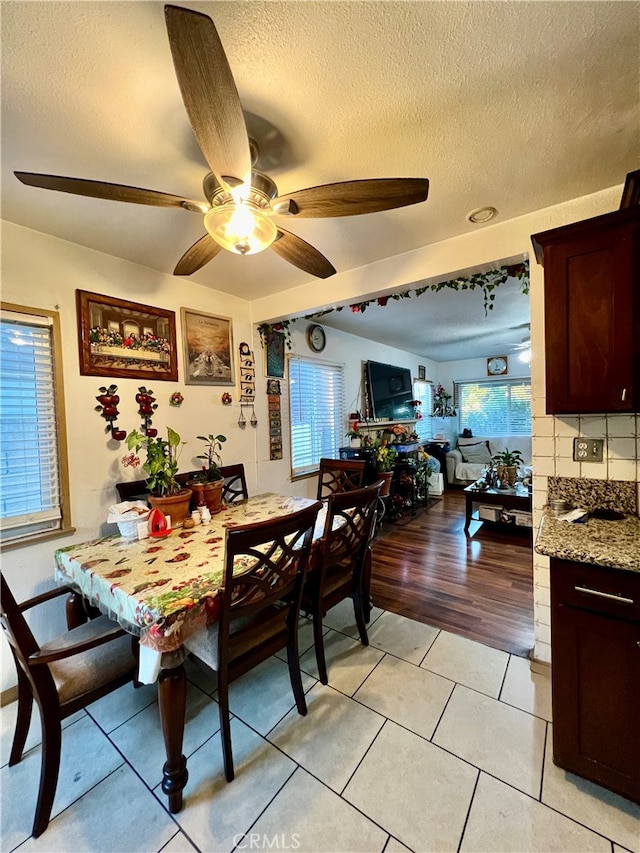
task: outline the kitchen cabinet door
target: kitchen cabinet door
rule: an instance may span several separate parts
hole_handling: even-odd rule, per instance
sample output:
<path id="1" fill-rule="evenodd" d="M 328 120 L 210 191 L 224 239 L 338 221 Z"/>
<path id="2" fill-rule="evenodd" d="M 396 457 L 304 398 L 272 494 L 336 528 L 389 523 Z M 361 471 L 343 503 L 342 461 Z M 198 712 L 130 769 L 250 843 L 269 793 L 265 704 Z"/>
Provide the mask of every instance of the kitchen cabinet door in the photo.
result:
<path id="1" fill-rule="evenodd" d="M 640 803 L 640 624 L 591 611 L 581 609 L 555 601 L 552 614 L 553 757 L 557 765 Z"/>
<path id="2" fill-rule="evenodd" d="M 633 412 L 639 410 L 640 346 L 637 339 L 640 334 L 640 242 L 637 210 L 617 212 L 533 236 L 538 258 L 545 266 L 545 344 L 547 413 L 554 414 Z"/>

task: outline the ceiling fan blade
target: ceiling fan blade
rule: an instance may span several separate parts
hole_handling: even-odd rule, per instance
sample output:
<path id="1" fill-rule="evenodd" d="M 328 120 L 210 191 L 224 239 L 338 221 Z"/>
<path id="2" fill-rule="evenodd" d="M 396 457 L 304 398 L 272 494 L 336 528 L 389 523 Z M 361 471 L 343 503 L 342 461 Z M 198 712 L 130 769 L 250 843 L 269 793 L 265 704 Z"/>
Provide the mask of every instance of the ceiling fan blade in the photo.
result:
<path id="1" fill-rule="evenodd" d="M 282 202 L 293 201 L 298 209 L 295 214 L 299 217 L 335 217 L 364 214 L 393 209 L 425 201 L 428 195 L 429 181 L 425 178 L 384 178 L 382 179 L 356 180 L 322 185 L 301 190 L 281 196 L 274 201 L 274 208 Z"/>
<path id="2" fill-rule="evenodd" d="M 281 257 L 293 265 L 319 278 L 328 278 L 336 273 L 335 267 L 319 251 L 298 236 L 279 227 L 277 237 L 270 247 Z"/>
<path id="3" fill-rule="evenodd" d="M 217 243 L 211 238 L 209 234 L 205 234 L 185 252 L 177 264 L 174 270 L 174 275 L 190 275 L 205 265 L 217 255 L 222 250 L 222 246 Z"/>
<path id="4" fill-rule="evenodd" d="M 168 207 L 182 207 L 189 210 L 189 205 L 196 208 L 207 208 L 202 202 L 197 202 L 174 195 L 152 190 L 105 182 L 68 177 L 16 171 L 15 176 L 24 184 L 36 187 L 59 191 L 94 198 L 98 198 L 117 201 Z"/>
<path id="5" fill-rule="evenodd" d="M 207 16 L 182 7 L 165 5 L 165 18 L 175 70 L 184 103 L 197 141 L 212 171 L 220 181 L 230 177 L 250 184 L 251 160 L 247 132 L 238 92 L 220 39 L 212 20 Z M 223 181 L 232 186 L 236 181 Z"/>

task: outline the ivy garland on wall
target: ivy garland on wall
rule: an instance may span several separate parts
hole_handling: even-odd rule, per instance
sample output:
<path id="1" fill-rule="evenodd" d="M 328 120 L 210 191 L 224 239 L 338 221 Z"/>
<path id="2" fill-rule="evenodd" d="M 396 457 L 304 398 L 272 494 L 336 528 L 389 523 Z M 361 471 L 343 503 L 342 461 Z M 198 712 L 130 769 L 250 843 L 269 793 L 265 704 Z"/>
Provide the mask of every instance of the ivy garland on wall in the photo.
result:
<path id="1" fill-rule="evenodd" d="M 292 343 L 290 325 L 299 319 L 310 320 L 317 320 L 335 311 L 342 311 L 347 306 L 353 313 L 364 313 L 370 305 L 375 304 L 384 308 L 389 301 L 418 297 L 429 291 L 438 292 L 446 288 L 457 291 L 474 290 L 482 290 L 485 315 L 494 308 L 495 290 L 506 282 L 509 277 L 518 278 L 523 295 L 529 294 L 529 260 L 515 265 L 503 266 L 485 273 L 478 273 L 435 284 L 430 284 L 400 292 L 367 300 L 349 305 L 332 308 L 306 315 L 301 318 L 286 319 L 273 324 L 264 323 L 259 325 L 258 329 L 263 347 L 265 348 L 268 336 L 272 331 L 283 332 L 288 350 L 292 348 Z"/>

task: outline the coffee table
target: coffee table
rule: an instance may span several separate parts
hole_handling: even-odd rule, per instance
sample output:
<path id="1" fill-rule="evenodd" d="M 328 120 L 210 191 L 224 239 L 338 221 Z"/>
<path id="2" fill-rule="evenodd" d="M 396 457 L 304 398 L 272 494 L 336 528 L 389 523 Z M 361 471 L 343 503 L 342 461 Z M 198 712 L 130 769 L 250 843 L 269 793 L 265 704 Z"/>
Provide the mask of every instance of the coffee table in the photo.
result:
<path id="1" fill-rule="evenodd" d="M 519 485 L 514 488 L 504 490 L 498 489 L 479 489 L 473 484 L 464 488 L 465 502 L 465 520 L 464 531 L 467 532 L 472 518 L 474 504 L 496 505 L 511 509 L 517 509 L 528 512 L 532 512 L 532 497 L 526 488 Z"/>

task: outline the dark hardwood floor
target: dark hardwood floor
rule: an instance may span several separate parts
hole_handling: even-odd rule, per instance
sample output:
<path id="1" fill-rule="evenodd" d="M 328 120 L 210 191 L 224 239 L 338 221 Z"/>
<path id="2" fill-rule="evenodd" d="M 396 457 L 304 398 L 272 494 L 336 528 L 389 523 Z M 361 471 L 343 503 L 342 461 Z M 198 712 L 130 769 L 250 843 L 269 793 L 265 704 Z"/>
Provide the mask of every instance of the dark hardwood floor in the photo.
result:
<path id="1" fill-rule="evenodd" d="M 531 532 L 524 529 L 512 531 L 508 528 L 471 522 L 468 538 L 464 532 L 464 497 L 461 490 L 448 489 L 441 500 L 408 522 L 397 524 L 383 522 L 374 539 L 371 592 L 374 605 L 521 656 L 528 656 L 534 644 L 532 542 Z"/>

